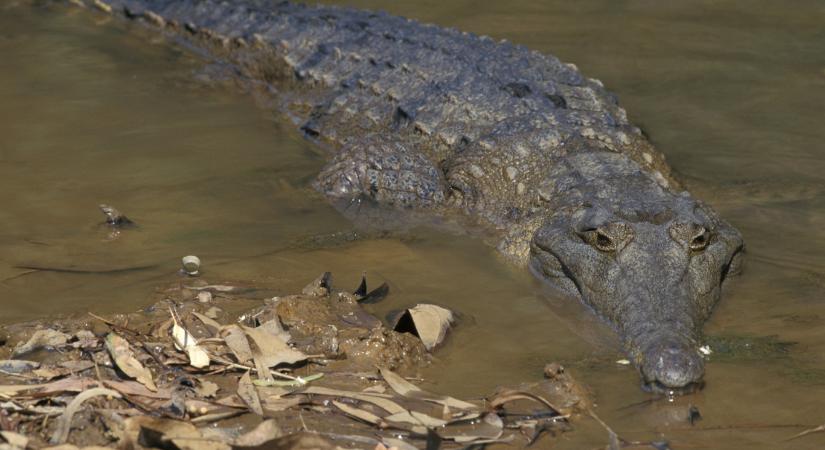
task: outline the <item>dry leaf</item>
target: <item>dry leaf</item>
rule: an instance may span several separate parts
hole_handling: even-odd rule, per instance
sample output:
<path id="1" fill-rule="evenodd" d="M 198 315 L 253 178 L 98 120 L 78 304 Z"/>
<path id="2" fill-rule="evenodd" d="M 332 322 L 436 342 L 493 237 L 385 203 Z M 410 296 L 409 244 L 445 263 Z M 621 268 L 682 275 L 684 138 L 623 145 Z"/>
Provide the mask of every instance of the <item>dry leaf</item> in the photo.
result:
<path id="1" fill-rule="evenodd" d="M 192 314 L 200 320 L 205 326 L 209 331 L 212 336 L 216 336 L 222 327 L 219 323 L 203 314 L 197 313 L 199 312 L 192 311 Z"/>
<path id="2" fill-rule="evenodd" d="M 237 393 L 247 406 L 255 413 L 261 416 L 265 415 L 257 392 L 255 387 L 252 383 L 250 375 L 250 372 L 246 372 L 239 381 Z"/>
<path id="3" fill-rule="evenodd" d="M 223 339 L 236 358 L 239 364 L 245 364 L 252 360 L 253 356 L 245 334 L 239 326 L 233 324 L 221 328 L 220 334 Z"/>
<path id="4" fill-rule="evenodd" d="M 450 310 L 436 305 L 428 304 L 419 304 L 414 307 L 406 310 L 396 319 L 393 328 L 395 331 L 404 332 L 409 332 L 419 337 L 427 350 L 431 350 L 443 341 L 450 326 L 453 321 L 453 314 Z"/>
<path id="5" fill-rule="evenodd" d="M 274 367 L 282 363 L 293 364 L 297 362 L 305 360 L 307 356 L 301 352 L 294 349 L 288 346 L 285 341 L 265 330 L 258 328 L 243 327 L 244 330 L 256 345 L 260 351 L 262 365 L 269 368 Z"/>
<path id="6" fill-rule="evenodd" d="M 438 434 L 443 438 L 452 440 L 458 443 L 464 443 L 464 444 L 488 442 L 494 441 L 500 438 L 504 429 L 504 424 L 500 417 L 494 413 L 488 413 L 483 416 L 482 420 L 475 424 L 470 429 L 464 430 L 453 430 L 449 427 L 440 430 Z"/>
<path id="7" fill-rule="evenodd" d="M 352 398 L 361 401 L 371 403 L 383 409 L 392 414 L 401 413 L 408 411 L 396 403 L 386 398 L 373 394 L 367 394 L 363 393 L 346 391 L 316 386 L 312 386 L 300 392 L 300 393 Z"/>
<path id="8" fill-rule="evenodd" d="M 170 310 L 173 319 L 172 334 L 176 348 L 186 352 L 189 358 L 190 365 L 196 368 L 201 368 L 209 366 L 210 362 L 210 358 L 204 349 L 198 345 L 197 341 L 194 336 L 182 327 L 179 323 L 174 312 Z"/>
<path id="9" fill-rule="evenodd" d="M 346 414 L 355 418 L 380 427 L 384 422 L 382 418 L 368 411 L 355 407 L 333 400 L 332 403 Z"/>
<path id="10" fill-rule="evenodd" d="M 28 445 L 29 439 L 24 435 L 9 431 L 0 431 L 0 436 L 13 448 L 25 449 Z"/>
<path id="11" fill-rule="evenodd" d="M 220 387 L 215 383 L 210 381 L 204 380 L 199 380 L 199 384 L 196 388 L 197 395 L 204 398 L 208 398 L 215 397 Z"/>
<path id="12" fill-rule="evenodd" d="M 18 374 L 30 372 L 41 367 L 39 362 L 23 360 L 0 360 L 0 370 L 4 372 Z"/>
<path id="13" fill-rule="evenodd" d="M 258 447 L 284 435 L 283 431 L 278 426 L 276 421 L 272 419 L 262 422 L 254 429 L 240 436 L 233 442 L 233 446 L 248 447 Z"/>
<path id="14" fill-rule="evenodd" d="M 180 450 L 231 450 L 230 446 L 225 443 L 208 439 L 193 425 L 186 422 L 168 419 L 153 418 L 144 416 L 127 419 L 124 423 L 128 440 L 120 444 L 135 443 L 140 443 L 141 447 L 136 448 L 148 447 L 153 448 L 176 448 Z M 140 432 L 135 433 L 136 427 Z"/>
<path id="15" fill-rule="evenodd" d="M 158 391 L 153 379 L 151 371 L 145 367 L 136 359 L 128 341 L 111 331 L 107 336 L 105 340 L 107 348 L 113 360 L 121 371 L 131 378 L 135 379 L 152 391 Z"/>
<path id="16" fill-rule="evenodd" d="M 422 400 L 443 405 L 448 407 L 465 410 L 475 410 L 479 409 L 477 405 L 456 399 L 452 397 L 430 393 L 419 388 L 393 372 L 386 368 L 379 368 L 380 373 L 384 379 L 393 390 L 400 395 L 409 398 Z"/>
<path id="17" fill-rule="evenodd" d="M 406 423 L 414 425 L 420 425 L 429 428 L 435 428 L 447 425 L 447 421 L 433 417 L 427 415 L 416 411 L 406 411 L 402 413 L 397 413 L 386 417 L 386 420 L 390 422 L 402 423 Z"/>
<path id="18" fill-rule="evenodd" d="M 69 335 L 52 329 L 42 329 L 36 331 L 25 344 L 18 344 L 13 351 L 13 356 L 16 356 L 30 352 L 41 348 L 54 347 L 65 345 L 70 337 Z"/>

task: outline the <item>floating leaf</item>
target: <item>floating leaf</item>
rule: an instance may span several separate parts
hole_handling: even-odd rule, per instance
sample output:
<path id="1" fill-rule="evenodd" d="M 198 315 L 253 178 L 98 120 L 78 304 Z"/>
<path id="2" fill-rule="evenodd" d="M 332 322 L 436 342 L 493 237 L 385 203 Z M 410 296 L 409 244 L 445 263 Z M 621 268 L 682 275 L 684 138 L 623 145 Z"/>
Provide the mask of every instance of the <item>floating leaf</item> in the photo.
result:
<path id="1" fill-rule="evenodd" d="M 145 367 L 136 359 L 128 341 L 111 331 L 106 338 L 106 346 L 113 360 L 121 371 L 131 378 L 135 379 L 152 391 L 158 391 L 153 379 L 151 371 Z"/>
<path id="2" fill-rule="evenodd" d="M 333 400 L 332 404 L 338 408 L 346 414 L 350 416 L 374 425 L 381 426 L 384 422 L 382 418 L 368 411 Z"/>
<path id="3" fill-rule="evenodd" d="M 286 387 L 297 387 L 305 385 L 310 382 L 317 380 L 323 377 L 324 373 L 318 373 L 303 377 L 298 377 L 294 380 L 254 380 L 253 382 L 256 386 L 267 387 L 271 386 Z"/>
<path id="4" fill-rule="evenodd" d="M 375 394 L 369 394 L 354 392 L 340 390 L 316 386 L 311 386 L 300 393 L 323 395 L 337 397 L 343 397 L 352 398 L 361 401 L 371 403 L 379 407 L 392 414 L 406 412 L 407 410 L 396 403 L 384 397 L 379 396 Z"/>
<path id="5" fill-rule="evenodd" d="M 434 428 L 446 425 L 448 422 L 444 420 L 432 417 L 428 415 L 415 411 L 404 411 L 404 412 L 393 414 L 385 418 L 388 422 L 406 423 L 423 426 L 427 428 Z"/>
<path id="6" fill-rule="evenodd" d="M 423 390 L 386 368 L 379 368 L 381 375 L 391 388 L 400 395 L 409 398 L 422 400 L 443 405 L 448 407 L 465 410 L 477 410 L 478 406 L 452 397 L 431 393 Z"/>
<path id="7" fill-rule="evenodd" d="M 443 341 L 450 326 L 453 321 L 453 314 L 450 310 L 436 305 L 428 304 L 419 304 L 404 311 L 397 317 L 393 326 L 394 330 L 400 332 L 409 332 L 419 337 L 427 350 L 431 350 Z"/>
<path id="8" fill-rule="evenodd" d="M 478 424 L 474 424 L 469 429 L 461 430 L 453 430 L 449 426 L 438 433 L 443 439 L 449 439 L 461 444 L 489 442 L 499 439 L 503 433 L 504 425 L 500 417 L 494 413 L 489 413 L 484 415 L 482 419 Z"/>

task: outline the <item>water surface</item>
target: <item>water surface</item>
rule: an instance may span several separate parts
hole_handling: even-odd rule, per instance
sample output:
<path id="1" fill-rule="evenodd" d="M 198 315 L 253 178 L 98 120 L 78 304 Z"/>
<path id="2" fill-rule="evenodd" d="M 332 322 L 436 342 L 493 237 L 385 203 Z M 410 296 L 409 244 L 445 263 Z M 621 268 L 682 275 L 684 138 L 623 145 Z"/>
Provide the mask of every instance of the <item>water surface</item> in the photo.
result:
<path id="1" fill-rule="evenodd" d="M 410 230 L 401 236 L 310 248 L 294 246 L 304 237 L 351 230 L 351 225 L 308 187 L 325 160 L 324 152 L 302 138 L 290 125 L 233 88 L 206 87 L 196 82 L 204 62 L 137 27 L 68 8 L 0 7 L 0 293 L 0 322 L 91 310 L 102 313 L 143 308 L 157 287 L 174 281 L 180 255 L 199 254 L 209 280 L 245 279 L 279 286 L 293 292 L 323 270 L 333 270 L 338 286 L 355 285 L 363 269 L 376 281 L 389 280 L 393 293 L 379 312 L 424 300 L 452 306 L 465 317 L 426 375 L 435 389 L 469 397 L 482 396 L 498 385 L 539 378 L 545 362 L 558 360 L 592 388 L 601 417 L 626 439 L 670 439 L 674 448 L 821 448 L 825 440 L 821 434 L 784 444 L 781 440 L 825 421 L 821 406 L 825 398 L 825 126 L 825 7 L 821 2 L 717 1 L 656 2 L 652 1 L 400 1 L 389 3 L 367 0 L 347 2 L 516 42 L 577 64 L 587 76 L 600 78 L 664 153 L 693 193 L 709 202 L 744 234 L 749 252 L 746 272 L 725 295 L 705 331 L 711 336 L 741 336 L 756 347 L 766 339 L 797 343 L 785 351 L 745 352 L 733 358 L 717 352 L 707 364 L 706 390 L 673 402 L 655 401 L 639 390 L 636 372 L 613 362 L 621 357 L 612 335 L 579 305 L 554 295 L 523 271 L 506 264 L 478 239 L 426 228 Z M 604 446 L 606 436 L 593 422 L 581 421 L 553 447 L 574 449 Z M 115 204 L 141 225 L 111 239 L 95 206 L 102 202 Z M 151 267 L 117 274 L 78 274 L 20 269 L 28 265 L 89 269 Z M 692 428 L 680 416 L 690 403 L 699 407 L 704 419 Z"/>

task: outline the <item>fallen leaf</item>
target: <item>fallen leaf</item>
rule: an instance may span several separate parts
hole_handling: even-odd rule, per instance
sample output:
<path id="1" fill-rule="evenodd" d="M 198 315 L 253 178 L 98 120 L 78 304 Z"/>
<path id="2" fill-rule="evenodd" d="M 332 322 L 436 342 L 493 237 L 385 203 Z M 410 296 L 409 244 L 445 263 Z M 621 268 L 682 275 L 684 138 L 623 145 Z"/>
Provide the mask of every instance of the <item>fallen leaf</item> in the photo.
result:
<path id="1" fill-rule="evenodd" d="M 210 358 L 204 349 L 199 346 L 195 337 L 180 325 L 175 313 L 170 308 L 170 312 L 173 320 L 172 333 L 176 348 L 186 352 L 189 358 L 190 365 L 196 368 L 201 368 L 209 366 L 210 362 Z"/>
<path id="2" fill-rule="evenodd" d="M 270 419 L 262 422 L 252 430 L 240 436 L 233 441 L 233 446 L 248 447 L 257 447 L 284 435 L 283 431 L 278 426 L 276 420 Z"/>
<path id="3" fill-rule="evenodd" d="M 396 403 L 386 398 L 373 394 L 367 394 L 363 393 L 346 391 L 316 386 L 311 386 L 299 393 L 352 398 L 361 401 L 371 403 L 383 409 L 391 414 L 402 413 L 408 411 Z"/>
<path id="4" fill-rule="evenodd" d="M 253 383 L 257 386 L 267 387 L 271 386 L 284 387 L 299 387 L 316 380 L 321 379 L 324 375 L 322 372 L 304 377 L 298 377 L 294 380 L 254 380 Z"/>
<path id="5" fill-rule="evenodd" d="M 256 449 L 289 450 L 336 450 L 342 448 L 335 445 L 323 437 L 315 433 L 305 432 L 298 432 L 279 437 L 267 442 L 263 445 L 259 447 L 251 447 Z M 244 447 L 236 446 L 236 448 L 250 448 Z"/>
<path id="6" fill-rule="evenodd" d="M 168 449 L 173 448 L 180 450 L 230 450 L 231 448 L 228 444 L 214 440 L 210 440 L 203 435 L 198 428 L 189 423 L 177 420 L 153 418 L 144 416 L 127 419 L 125 428 L 129 428 L 134 433 L 133 429 L 138 428 L 139 432 L 133 442 L 145 447 L 152 447 Z"/>
<path id="7" fill-rule="evenodd" d="M 287 344 L 291 339 L 291 334 L 284 329 L 278 320 L 270 320 L 255 328 L 256 329 L 267 333 L 272 336 L 281 340 Z"/>
<path id="8" fill-rule="evenodd" d="M 216 336 L 222 327 L 222 325 L 210 318 L 203 314 L 201 314 L 195 311 L 192 311 L 192 314 L 200 320 L 206 327 L 209 331 L 212 336 Z"/>
<path id="9" fill-rule="evenodd" d="M 332 404 L 342 411 L 347 415 L 363 421 L 373 425 L 380 426 L 384 425 L 384 420 L 380 417 L 368 411 L 333 400 Z"/>
<path id="10" fill-rule="evenodd" d="M 215 397 L 220 387 L 215 383 L 210 381 L 204 380 L 200 380 L 198 385 L 195 390 L 198 396 L 205 398 L 210 398 Z"/>
<path id="11" fill-rule="evenodd" d="M 32 371 L 40 367 L 40 363 L 35 361 L 19 360 L 0 360 L 0 371 L 16 374 L 20 374 Z"/>
<path id="12" fill-rule="evenodd" d="M 384 446 L 390 450 L 417 450 L 417 448 L 406 441 L 399 439 L 383 437 L 382 439 Z M 440 448 L 438 447 L 429 447 L 426 448 Z M 390 447 L 386 447 L 387 445 Z"/>
<path id="13" fill-rule="evenodd" d="M 107 336 L 105 340 L 107 349 L 115 363 L 121 371 L 131 378 L 135 379 L 152 391 L 158 391 L 153 379 L 151 371 L 145 367 L 136 359 L 128 341 L 111 331 Z"/>
<path id="14" fill-rule="evenodd" d="M 445 428 L 438 432 L 443 439 L 449 439 L 461 444 L 478 443 L 498 440 L 503 433 L 504 428 L 504 424 L 500 417 L 494 413 L 488 413 L 483 416 L 482 420 L 467 429 L 461 430 L 455 430 L 450 427 Z"/>
<path id="15" fill-rule="evenodd" d="M 223 339 L 236 358 L 239 364 L 247 364 L 253 357 L 246 335 L 239 326 L 234 324 L 222 327 L 220 335 Z"/>
<path id="16" fill-rule="evenodd" d="M 448 407 L 465 410 L 479 410 L 478 406 L 471 403 L 459 400 L 452 397 L 431 393 L 423 390 L 386 368 L 379 368 L 380 373 L 384 379 L 393 390 L 400 395 L 409 398 L 440 404 Z"/>
<path id="17" fill-rule="evenodd" d="M 252 383 L 250 375 L 250 372 L 246 372 L 239 381 L 238 386 L 237 394 L 252 411 L 261 416 L 265 415 L 257 392 L 255 387 Z"/>
<path id="18" fill-rule="evenodd" d="M 390 415 L 385 418 L 388 422 L 405 423 L 423 426 L 427 428 L 434 428 L 446 425 L 448 422 L 444 420 L 435 418 L 419 412 L 413 411 L 406 411 Z"/>
<path id="19" fill-rule="evenodd" d="M 26 436 L 10 431 L 0 431 L 0 437 L 13 448 L 25 449 L 28 445 L 29 440 Z"/>
<path id="20" fill-rule="evenodd" d="M 42 329 L 36 331 L 25 344 L 18 344 L 15 348 L 13 352 L 14 357 L 42 348 L 47 348 L 58 347 L 66 344 L 71 336 L 53 329 Z"/>
<path id="21" fill-rule="evenodd" d="M 406 310 L 398 316 L 393 325 L 393 330 L 400 332 L 409 332 L 419 337 L 427 350 L 431 350 L 443 341 L 453 321 L 453 314 L 450 310 L 436 305 L 428 304 L 419 304 L 414 307 Z"/>
<path id="22" fill-rule="evenodd" d="M 110 388 L 128 396 L 138 396 L 157 399 L 163 399 L 165 400 L 171 398 L 171 391 L 168 387 L 160 390 L 152 391 L 148 389 L 142 384 L 132 381 L 104 380 L 103 384 Z"/>
<path id="23" fill-rule="evenodd" d="M 288 346 L 285 341 L 272 334 L 267 330 L 263 330 L 256 328 L 243 327 L 244 331 L 252 340 L 260 351 L 262 365 L 269 368 L 274 367 L 283 363 L 292 364 L 304 360 L 308 357 L 303 353 Z"/>

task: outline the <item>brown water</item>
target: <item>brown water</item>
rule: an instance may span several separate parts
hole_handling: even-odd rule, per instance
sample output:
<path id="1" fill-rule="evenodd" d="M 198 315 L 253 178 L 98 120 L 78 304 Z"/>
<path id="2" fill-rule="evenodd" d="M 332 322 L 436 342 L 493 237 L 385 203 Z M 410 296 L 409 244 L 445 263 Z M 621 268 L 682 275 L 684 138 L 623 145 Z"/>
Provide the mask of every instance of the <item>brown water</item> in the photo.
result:
<path id="1" fill-rule="evenodd" d="M 670 439 L 674 448 L 823 448 L 825 436 L 815 435 L 787 443 L 782 439 L 825 421 L 825 208 L 825 10 L 822 2 L 722 1 L 576 1 L 454 2 L 365 0 L 348 2 L 517 42 L 576 63 L 589 76 L 599 78 L 617 94 L 635 122 L 640 123 L 697 195 L 707 200 L 744 233 L 750 251 L 747 271 L 726 295 L 705 330 L 711 335 L 749 336 L 756 348 L 765 336 L 796 343 L 788 352 L 747 352 L 734 357 L 718 351 L 707 364 L 707 387 L 701 393 L 676 400 L 647 403 L 634 370 L 617 365 L 615 338 L 576 303 L 555 297 L 523 271 L 510 267 L 476 239 L 419 228 L 401 238 L 367 239 L 347 245 L 313 249 L 288 249 L 299 238 L 352 228 L 307 186 L 324 161 L 324 155 L 286 124 L 232 89 L 205 88 L 193 82 L 203 64 L 195 58 L 134 27 L 87 13 L 0 6 L 0 288 L 0 322 L 82 311 L 128 311 L 143 307 L 156 287 L 174 280 L 180 255 L 199 254 L 209 280 L 245 279 L 281 285 L 286 292 L 298 289 L 318 272 L 332 270 L 340 286 L 354 285 L 362 269 L 375 281 L 389 280 L 393 292 L 381 311 L 424 300 L 450 305 L 466 316 L 428 373 L 434 388 L 469 397 L 486 394 L 497 385 L 538 378 L 546 361 L 559 360 L 593 389 L 601 417 L 626 439 Z M 555 443 L 554 448 L 595 448 L 606 444 L 605 433 L 586 419 Z M 141 225 L 111 240 L 95 206 L 103 201 L 116 205 Z M 147 266 L 151 268 L 112 274 L 28 273 L 20 264 L 91 269 Z M 680 418 L 689 404 L 697 405 L 705 418 L 692 428 Z"/>

